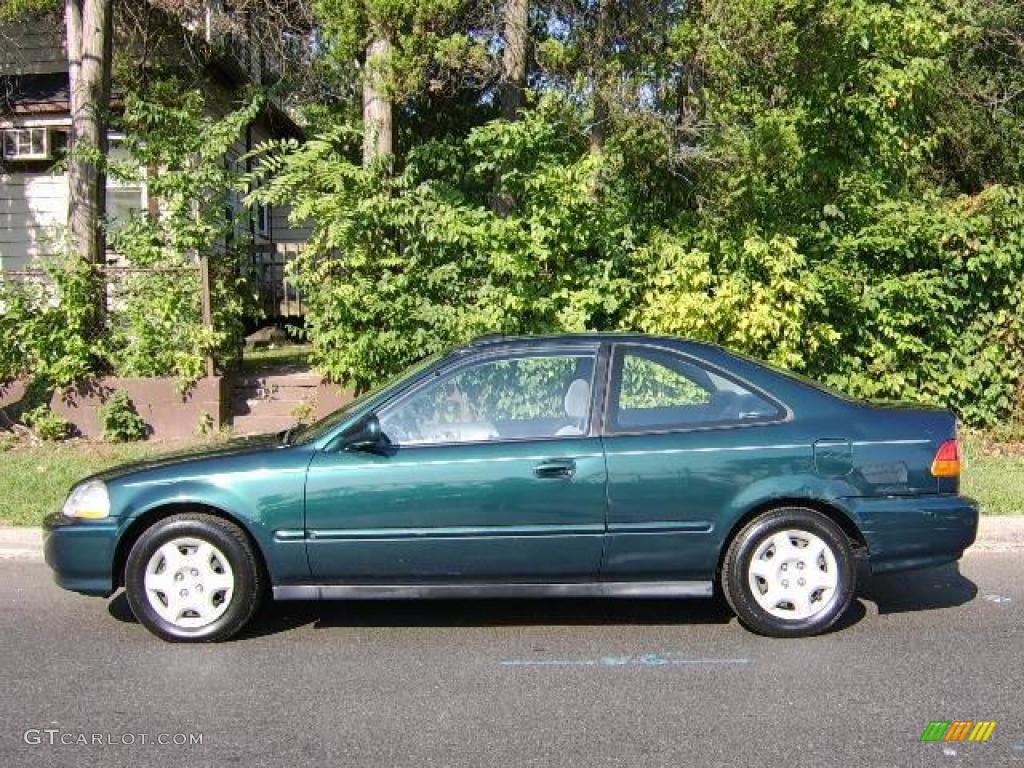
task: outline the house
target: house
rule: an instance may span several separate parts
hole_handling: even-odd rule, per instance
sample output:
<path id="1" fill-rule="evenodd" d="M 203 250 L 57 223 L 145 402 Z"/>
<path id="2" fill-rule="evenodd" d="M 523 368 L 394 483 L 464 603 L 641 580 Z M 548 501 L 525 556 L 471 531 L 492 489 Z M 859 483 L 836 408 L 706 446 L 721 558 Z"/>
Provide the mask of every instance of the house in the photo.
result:
<path id="1" fill-rule="evenodd" d="M 60 248 L 67 218 L 68 184 L 59 162 L 70 132 L 68 68 L 61 19 L 53 17 L 26 23 L 11 23 L 0 26 L 0 255 L 0 272 L 17 274 L 33 269 L 39 258 Z M 302 314 L 301 298 L 284 278 L 285 264 L 296 256 L 309 234 L 308 228 L 291 226 L 287 207 L 260 206 L 252 212 L 243 208 L 239 196 L 234 196 L 229 214 L 239 230 L 247 230 L 253 243 L 245 269 L 253 270 L 260 283 L 267 318 Z M 219 54 L 207 57 L 194 81 L 209 90 L 211 104 L 228 99 L 246 84 L 265 82 L 272 66 L 266 55 L 244 39 L 235 38 L 217 47 Z M 272 99 L 239 138 L 224 162 L 237 165 L 252 146 L 271 137 L 301 137 L 301 131 L 282 108 Z M 134 211 L 158 213 L 159 203 L 148 198 L 144 179 L 130 183 L 107 179 L 107 217 L 112 227 Z M 123 153 L 118 133 L 110 132 L 111 160 Z M 116 111 L 122 99 L 115 80 L 111 108 Z M 182 34 L 213 35 L 209 28 Z M 117 254 L 108 254 L 108 262 L 117 263 Z"/>

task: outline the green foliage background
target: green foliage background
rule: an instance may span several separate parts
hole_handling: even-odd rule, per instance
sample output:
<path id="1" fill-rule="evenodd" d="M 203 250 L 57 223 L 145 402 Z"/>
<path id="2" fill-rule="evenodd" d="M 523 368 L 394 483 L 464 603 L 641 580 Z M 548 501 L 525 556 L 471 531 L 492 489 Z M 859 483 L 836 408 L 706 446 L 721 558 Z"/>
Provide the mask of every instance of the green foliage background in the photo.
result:
<path id="1" fill-rule="evenodd" d="M 481 333 L 629 329 L 711 340 L 819 379 L 858 396 L 950 404 L 968 423 L 984 425 L 1015 415 L 1024 368 L 1021 303 L 1024 298 L 1024 191 L 1021 98 L 1024 9 L 1010 0 L 713 0 L 686 6 L 628 3 L 617 52 L 605 61 L 611 110 L 610 132 L 599 152 L 588 147 L 592 118 L 585 34 L 552 32 L 575 21 L 543 2 L 533 6 L 538 67 L 528 106 L 515 121 L 496 119 L 486 87 L 457 122 L 450 115 L 468 100 L 464 89 L 430 109 L 412 86 L 396 90 L 402 140 L 396 157 L 369 169 L 358 165 L 358 124 L 345 109 L 319 114 L 308 143 L 264 145 L 265 199 L 294 204 L 293 219 L 314 223 L 314 237 L 295 274 L 309 301 L 308 331 L 317 364 L 333 378 L 365 389 L 417 358 Z M 349 54 L 365 41 L 366 18 L 336 27 L 333 39 Z M 443 129 L 416 135 L 432 114 Z"/>
<path id="2" fill-rule="evenodd" d="M 935 402 L 953 407 L 967 423 L 983 426 L 1022 415 L 1024 339 L 1024 4 L 1008 0 L 530 0 L 530 84 L 525 107 L 512 119 L 499 118 L 504 4 L 457 0 L 315 0 L 316 33 L 305 90 L 283 95 L 305 127 L 307 141 L 270 142 L 257 149 L 252 177 L 237 178 L 220 159 L 259 107 L 256 97 L 214 120 L 191 87 L 147 83 L 145 97 L 130 94 L 121 120 L 138 164 L 160 170 L 150 187 L 168 207 L 167 216 L 134 221 L 111 238 L 133 266 L 176 270 L 209 253 L 215 271 L 215 328 L 201 326 L 197 291 L 167 271 L 130 279 L 124 305 L 100 321 L 87 307 L 94 275 L 76 264 L 54 264 L 48 294 L 21 284 L 4 288 L 0 379 L 27 372 L 60 384 L 97 371 L 196 378 L 207 351 L 229 361 L 236 348 L 248 294 L 222 211 L 231 190 L 290 209 L 295 225 L 312 225 L 312 241 L 295 266 L 315 362 L 331 379 L 365 390 L 423 357 L 480 334 L 627 329 L 710 340 L 824 381 L 857 396 Z M 362 87 L 370 78 L 395 105 L 395 154 L 362 166 Z M 384 36 L 393 44 L 390 59 L 365 61 L 367 44 Z M 19 13 L 49 6 L 49 0 L 18 0 Z"/>

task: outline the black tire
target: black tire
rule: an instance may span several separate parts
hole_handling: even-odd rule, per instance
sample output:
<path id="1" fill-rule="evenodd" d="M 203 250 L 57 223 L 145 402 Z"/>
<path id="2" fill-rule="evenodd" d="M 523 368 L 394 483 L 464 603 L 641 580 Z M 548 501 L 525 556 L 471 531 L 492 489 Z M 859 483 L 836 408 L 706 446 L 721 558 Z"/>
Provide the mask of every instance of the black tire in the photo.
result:
<path id="1" fill-rule="evenodd" d="M 826 516 L 814 510 L 798 507 L 785 507 L 766 512 L 748 523 L 733 540 L 728 549 L 722 565 L 720 583 L 723 594 L 742 624 L 756 633 L 773 637 L 802 637 L 820 634 L 832 626 L 847 610 L 856 593 L 857 568 L 849 539 L 839 526 Z M 784 530 L 794 530 L 810 533 L 822 540 L 832 551 L 836 565 L 837 584 L 830 597 L 811 615 L 805 618 L 783 618 L 768 612 L 754 596 L 749 569 L 754 556 L 767 538 Z M 820 600 L 826 592 L 822 591 L 814 595 Z M 781 609 L 788 605 L 783 599 Z M 773 552 L 765 552 L 764 557 L 768 557 Z"/>
<path id="2" fill-rule="evenodd" d="M 228 639 L 244 627 L 255 613 L 264 592 L 264 579 L 261 565 L 246 535 L 237 525 L 212 515 L 197 513 L 175 515 L 162 519 L 143 532 L 131 549 L 125 567 L 125 589 L 129 604 L 136 618 L 155 635 L 172 642 L 213 642 Z M 177 538 L 193 539 L 207 542 L 217 548 L 227 560 L 235 580 L 227 606 L 221 615 L 207 624 L 197 627 L 179 626 L 161 616 L 150 602 L 145 586 L 147 566 L 154 555 L 163 545 Z M 192 551 L 186 546 L 183 551 Z"/>

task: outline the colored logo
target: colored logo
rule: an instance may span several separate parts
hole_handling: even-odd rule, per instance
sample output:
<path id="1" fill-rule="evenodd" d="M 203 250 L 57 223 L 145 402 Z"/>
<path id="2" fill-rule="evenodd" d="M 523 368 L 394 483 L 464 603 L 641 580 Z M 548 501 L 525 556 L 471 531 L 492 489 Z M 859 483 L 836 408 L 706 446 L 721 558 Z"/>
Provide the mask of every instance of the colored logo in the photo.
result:
<path id="1" fill-rule="evenodd" d="M 919 739 L 923 742 L 952 741 L 960 742 L 967 741 L 983 742 L 988 741 L 998 721 L 930 721 Z"/>

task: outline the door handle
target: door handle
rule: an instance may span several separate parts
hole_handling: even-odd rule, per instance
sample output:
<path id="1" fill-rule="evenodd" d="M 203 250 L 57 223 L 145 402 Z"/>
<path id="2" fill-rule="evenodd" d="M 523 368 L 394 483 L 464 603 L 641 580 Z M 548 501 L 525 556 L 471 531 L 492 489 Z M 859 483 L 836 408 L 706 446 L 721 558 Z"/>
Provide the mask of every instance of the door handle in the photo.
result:
<path id="1" fill-rule="evenodd" d="M 533 471 L 535 476 L 542 479 L 557 478 L 569 478 L 573 476 L 576 470 L 576 462 L 572 459 L 551 459 L 540 462 L 535 466 Z"/>

